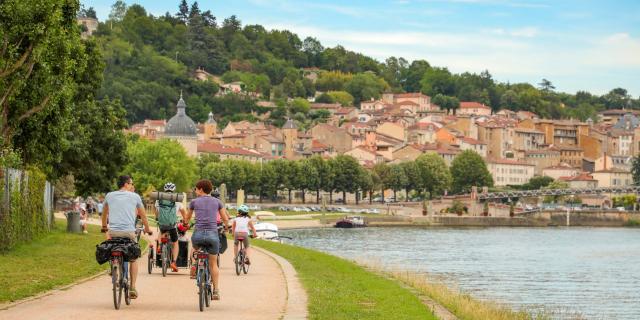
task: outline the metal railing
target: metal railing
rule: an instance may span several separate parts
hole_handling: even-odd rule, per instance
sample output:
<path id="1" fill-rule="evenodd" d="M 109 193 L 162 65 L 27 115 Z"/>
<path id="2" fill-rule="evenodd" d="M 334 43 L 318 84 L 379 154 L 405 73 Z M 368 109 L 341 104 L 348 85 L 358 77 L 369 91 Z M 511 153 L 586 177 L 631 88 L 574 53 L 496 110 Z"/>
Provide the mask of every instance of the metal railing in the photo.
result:
<path id="1" fill-rule="evenodd" d="M 499 199 L 516 198 L 529 197 L 550 196 L 573 195 L 592 195 L 616 193 L 640 193 L 640 186 L 625 186 L 623 187 L 612 187 L 590 188 L 557 189 L 542 189 L 534 190 L 512 191 L 504 192 L 480 193 L 476 196 L 480 200 L 488 200 Z"/>

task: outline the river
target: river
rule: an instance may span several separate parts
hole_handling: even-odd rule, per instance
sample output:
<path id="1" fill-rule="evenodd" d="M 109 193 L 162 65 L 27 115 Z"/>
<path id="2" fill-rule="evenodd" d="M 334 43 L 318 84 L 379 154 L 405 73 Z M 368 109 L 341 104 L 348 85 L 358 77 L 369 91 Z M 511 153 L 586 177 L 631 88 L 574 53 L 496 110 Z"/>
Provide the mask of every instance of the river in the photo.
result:
<path id="1" fill-rule="evenodd" d="M 281 231 L 281 235 L 292 236 L 292 243 L 361 262 L 423 273 L 481 299 L 504 303 L 515 309 L 536 310 L 543 309 L 554 314 L 553 318 L 564 319 L 575 318 L 576 313 L 587 319 L 640 319 L 640 229 L 610 228 L 475 228 L 471 229 L 449 228 L 362 228 L 358 229 L 314 229 Z"/>

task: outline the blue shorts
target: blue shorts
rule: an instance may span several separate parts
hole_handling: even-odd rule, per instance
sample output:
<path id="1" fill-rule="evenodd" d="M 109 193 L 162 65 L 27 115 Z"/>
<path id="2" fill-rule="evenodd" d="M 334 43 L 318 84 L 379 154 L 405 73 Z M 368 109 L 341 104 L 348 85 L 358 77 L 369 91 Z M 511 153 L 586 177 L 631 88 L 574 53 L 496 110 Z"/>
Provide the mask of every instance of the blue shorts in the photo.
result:
<path id="1" fill-rule="evenodd" d="M 191 238 L 192 243 L 195 248 L 206 250 L 209 254 L 216 255 L 219 253 L 220 242 L 218 232 L 217 230 L 210 230 L 200 231 L 196 230 L 193 234 Z"/>

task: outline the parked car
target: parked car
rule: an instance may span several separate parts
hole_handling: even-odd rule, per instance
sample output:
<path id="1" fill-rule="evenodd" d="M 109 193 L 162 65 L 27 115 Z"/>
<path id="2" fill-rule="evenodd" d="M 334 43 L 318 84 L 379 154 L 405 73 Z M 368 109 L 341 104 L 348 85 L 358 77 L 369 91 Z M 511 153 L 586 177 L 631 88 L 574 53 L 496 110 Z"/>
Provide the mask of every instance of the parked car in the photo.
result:
<path id="1" fill-rule="evenodd" d="M 336 208 L 336 211 L 339 212 L 348 213 L 353 212 L 349 209 L 344 207 L 340 207 Z"/>
<path id="2" fill-rule="evenodd" d="M 344 199 L 340 198 L 338 198 L 334 200 L 334 203 L 344 203 Z"/>
<path id="3" fill-rule="evenodd" d="M 382 202 L 383 200 L 383 198 L 379 196 L 374 198 L 371 200 L 374 202 Z"/>

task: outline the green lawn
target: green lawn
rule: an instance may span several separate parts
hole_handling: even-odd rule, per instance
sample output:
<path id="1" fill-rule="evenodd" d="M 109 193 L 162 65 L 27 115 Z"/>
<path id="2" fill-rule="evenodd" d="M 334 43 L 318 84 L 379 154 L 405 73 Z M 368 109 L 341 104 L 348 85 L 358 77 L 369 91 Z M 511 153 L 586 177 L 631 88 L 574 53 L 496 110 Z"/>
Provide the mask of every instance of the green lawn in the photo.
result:
<path id="1" fill-rule="evenodd" d="M 72 234 L 66 233 L 66 219 L 56 219 L 56 226 L 52 232 L 28 244 L 21 245 L 6 253 L 0 255 L 0 303 L 13 301 L 28 297 L 58 287 L 66 285 L 95 274 L 108 268 L 108 264 L 98 265 L 95 259 L 95 245 L 105 240 L 105 235 L 100 232 L 100 226 L 89 225 L 89 234 Z M 144 248 L 147 244 L 140 244 Z"/>
<path id="2" fill-rule="evenodd" d="M 291 262 L 297 272 L 308 295 L 308 303 L 309 319 L 436 319 L 415 295 L 395 282 L 377 274 L 368 271 L 352 262 L 333 256 L 319 252 L 299 247 L 260 240 L 254 240 L 255 244 L 279 255 Z"/>

